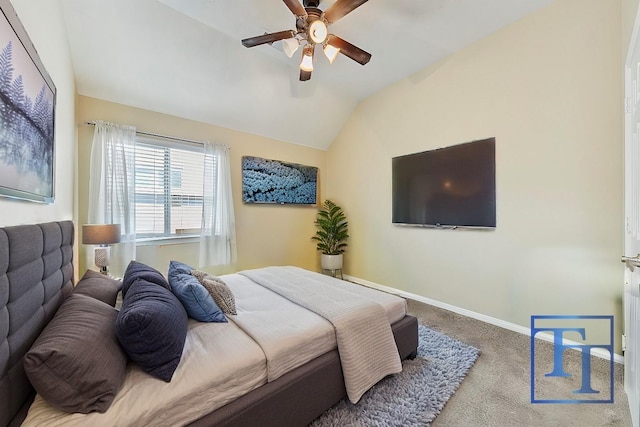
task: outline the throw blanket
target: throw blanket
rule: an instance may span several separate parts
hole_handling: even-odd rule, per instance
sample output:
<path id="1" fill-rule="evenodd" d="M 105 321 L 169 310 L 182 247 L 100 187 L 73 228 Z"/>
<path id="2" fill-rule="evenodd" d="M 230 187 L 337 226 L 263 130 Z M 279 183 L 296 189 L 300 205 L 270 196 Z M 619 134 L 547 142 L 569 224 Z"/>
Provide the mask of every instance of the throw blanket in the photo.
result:
<path id="1" fill-rule="evenodd" d="M 401 372 L 402 366 L 391 328 L 383 307 L 372 301 L 356 297 L 353 293 L 331 286 L 330 282 L 335 279 L 294 267 L 269 267 L 261 269 L 242 271 L 240 274 L 325 318 L 332 323 L 335 329 L 338 349 L 340 355 L 347 393 L 350 401 L 356 404 L 366 391 L 387 375 Z"/>

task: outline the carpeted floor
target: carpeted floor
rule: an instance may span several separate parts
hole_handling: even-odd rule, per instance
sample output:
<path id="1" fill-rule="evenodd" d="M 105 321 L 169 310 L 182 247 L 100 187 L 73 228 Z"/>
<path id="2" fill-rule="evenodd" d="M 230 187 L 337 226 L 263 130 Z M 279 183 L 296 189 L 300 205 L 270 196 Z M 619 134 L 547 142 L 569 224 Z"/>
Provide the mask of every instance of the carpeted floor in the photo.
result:
<path id="1" fill-rule="evenodd" d="M 383 426 L 403 427 L 407 426 L 428 427 L 463 380 L 466 374 L 478 357 L 478 350 L 468 345 L 420 325 L 419 330 L 419 339 L 418 356 L 413 360 L 403 360 L 403 371 L 396 375 L 385 378 L 365 394 L 358 404 L 354 405 L 345 399 L 328 411 L 311 425 L 312 427 Z"/>
<path id="2" fill-rule="evenodd" d="M 623 387 L 623 364 L 614 364 L 614 404 L 530 404 L 530 337 L 428 305 L 413 301 L 408 302 L 409 313 L 419 318 L 422 323 L 435 330 L 462 341 L 479 349 L 481 353 L 476 363 L 458 389 L 432 423 L 432 427 L 480 426 L 484 427 L 531 426 L 585 427 L 606 426 L 631 426 L 628 402 Z M 608 365 L 604 360 L 593 357 L 591 375 L 593 385 L 606 383 L 609 372 Z M 565 369 L 570 372 L 580 368 L 579 352 L 566 352 Z M 541 341 L 539 350 L 552 354 L 552 344 Z M 536 355 L 539 348 L 536 343 Z"/>

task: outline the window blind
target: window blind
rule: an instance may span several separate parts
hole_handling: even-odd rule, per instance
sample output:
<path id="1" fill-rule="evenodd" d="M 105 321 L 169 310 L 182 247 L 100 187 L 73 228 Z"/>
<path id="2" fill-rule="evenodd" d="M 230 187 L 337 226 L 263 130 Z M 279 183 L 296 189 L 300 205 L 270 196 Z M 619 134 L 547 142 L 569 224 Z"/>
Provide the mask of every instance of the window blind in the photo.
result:
<path id="1" fill-rule="evenodd" d="M 186 144 L 160 139 L 138 137 L 136 143 L 135 178 L 136 230 L 137 237 L 157 237 L 179 235 L 200 234 L 203 202 L 204 147 L 194 144 Z"/>

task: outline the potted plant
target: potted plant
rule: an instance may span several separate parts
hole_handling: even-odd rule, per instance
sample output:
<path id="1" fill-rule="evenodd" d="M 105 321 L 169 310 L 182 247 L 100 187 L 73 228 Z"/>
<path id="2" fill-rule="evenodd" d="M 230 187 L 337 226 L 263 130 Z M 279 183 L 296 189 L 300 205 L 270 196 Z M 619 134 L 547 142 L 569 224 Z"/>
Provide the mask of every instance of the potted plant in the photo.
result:
<path id="1" fill-rule="evenodd" d="M 347 245 L 346 241 L 348 237 L 348 223 L 342 208 L 330 200 L 325 200 L 318 212 L 316 217 L 315 224 L 317 228 L 316 235 L 311 238 L 317 242 L 317 250 L 321 252 L 321 264 L 323 270 L 330 270 L 334 271 L 342 268 L 343 262 L 343 254 Z"/>

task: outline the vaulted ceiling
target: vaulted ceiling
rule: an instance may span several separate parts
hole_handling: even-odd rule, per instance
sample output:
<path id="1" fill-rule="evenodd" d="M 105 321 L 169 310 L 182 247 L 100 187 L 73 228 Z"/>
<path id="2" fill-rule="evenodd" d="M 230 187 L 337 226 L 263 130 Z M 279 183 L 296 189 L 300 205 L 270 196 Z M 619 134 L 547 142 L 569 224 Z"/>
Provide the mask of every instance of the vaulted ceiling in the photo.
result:
<path id="1" fill-rule="evenodd" d="M 60 0 L 67 29 L 74 70 L 79 94 L 173 115 L 289 142 L 324 149 L 328 148 L 360 101 L 385 87 L 411 75 L 538 9 L 554 0 L 371 0 L 331 26 L 329 30 L 373 55 L 371 61 L 364 67 L 341 54 L 331 65 L 317 48 L 312 79 L 306 82 L 298 81 L 301 49 L 290 59 L 275 44 L 244 48 L 239 40 L 269 32 L 295 29 L 295 17 L 281 0 Z M 324 10 L 336 0 L 322 0 L 319 8 Z"/>

